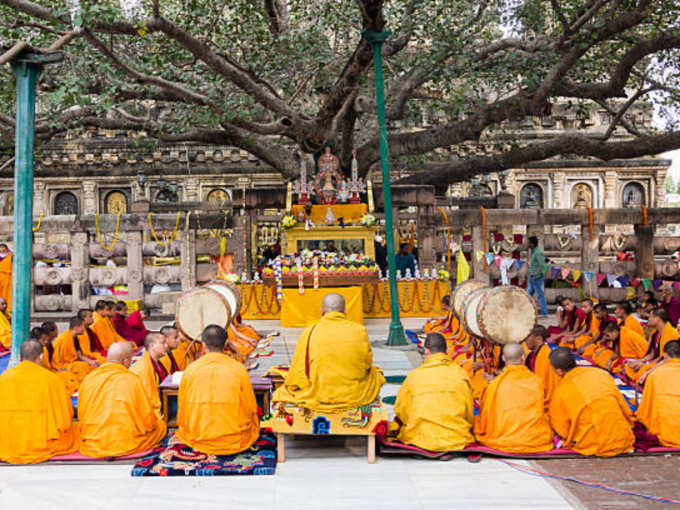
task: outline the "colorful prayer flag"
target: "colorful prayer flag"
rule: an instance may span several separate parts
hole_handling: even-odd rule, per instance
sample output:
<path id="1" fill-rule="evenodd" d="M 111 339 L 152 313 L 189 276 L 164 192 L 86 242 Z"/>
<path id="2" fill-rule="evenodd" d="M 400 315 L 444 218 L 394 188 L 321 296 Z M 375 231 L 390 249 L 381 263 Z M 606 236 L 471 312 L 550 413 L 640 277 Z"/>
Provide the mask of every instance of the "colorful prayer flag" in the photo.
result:
<path id="1" fill-rule="evenodd" d="M 498 268 L 500 268 L 501 263 L 502 259 L 503 258 L 499 255 L 495 255 L 494 258 L 495 263 Z"/>
<path id="2" fill-rule="evenodd" d="M 625 276 L 620 276 L 618 279 L 621 284 L 622 287 L 624 287 L 628 286 L 630 282 L 630 278 L 628 276 L 624 275 Z"/>
<path id="3" fill-rule="evenodd" d="M 551 266 L 550 269 L 552 278 L 554 279 L 555 278 L 560 274 L 560 268 L 555 266 Z"/>
<path id="4" fill-rule="evenodd" d="M 543 270 L 543 275 L 545 276 L 547 273 L 551 268 L 552 267 L 548 265 L 544 265 Z"/>
<path id="5" fill-rule="evenodd" d="M 457 284 L 461 284 L 463 282 L 468 280 L 470 275 L 470 267 L 462 251 L 458 252 L 457 277 Z"/>
<path id="6" fill-rule="evenodd" d="M 489 265 L 493 263 L 494 259 L 494 254 L 492 253 L 486 253 L 486 260 Z"/>
<path id="7" fill-rule="evenodd" d="M 637 288 L 641 282 L 642 281 L 638 278 L 632 278 L 631 277 L 630 282 L 634 289 L 638 289 Z"/>
<path id="8" fill-rule="evenodd" d="M 475 254 L 476 255 L 476 259 L 478 263 L 484 258 L 484 252 L 480 250 L 477 250 Z"/>
<path id="9" fill-rule="evenodd" d="M 652 283 L 651 280 L 647 279 L 642 279 L 642 281 L 643 287 L 645 291 L 648 291 Z"/>
<path id="10" fill-rule="evenodd" d="M 661 287 L 662 283 L 662 281 L 660 280 L 653 280 L 652 283 L 652 285 L 654 289 L 654 291 L 656 291 Z"/>
<path id="11" fill-rule="evenodd" d="M 573 269 L 572 271 L 571 269 L 571 274 L 574 282 L 578 282 L 581 277 L 582 273 L 582 271 Z"/>
<path id="12" fill-rule="evenodd" d="M 526 262 L 521 260 L 515 259 L 515 263 L 518 271 L 524 266 L 525 263 Z"/>
<path id="13" fill-rule="evenodd" d="M 600 286 L 606 278 L 606 276 L 605 274 L 597 273 L 596 275 L 596 279 L 598 286 Z"/>
<path id="14" fill-rule="evenodd" d="M 608 274 L 606 277 L 608 284 L 609 287 L 613 287 L 614 282 L 616 282 L 618 278 L 616 275 L 612 275 Z"/>
<path id="15" fill-rule="evenodd" d="M 570 268 L 569 268 L 565 266 L 561 268 L 560 273 L 563 279 L 567 279 L 571 272 Z"/>
<path id="16" fill-rule="evenodd" d="M 680 282 L 675 282 L 674 285 L 675 291 L 680 293 Z"/>

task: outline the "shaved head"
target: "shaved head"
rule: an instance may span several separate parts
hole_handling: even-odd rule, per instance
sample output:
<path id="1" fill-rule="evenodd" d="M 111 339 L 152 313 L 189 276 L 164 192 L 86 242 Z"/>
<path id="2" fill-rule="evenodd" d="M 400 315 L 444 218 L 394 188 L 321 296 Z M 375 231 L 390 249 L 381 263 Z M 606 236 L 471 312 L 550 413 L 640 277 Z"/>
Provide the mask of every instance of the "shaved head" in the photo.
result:
<path id="1" fill-rule="evenodd" d="M 549 357 L 550 363 L 556 371 L 560 370 L 564 372 L 568 372 L 577 366 L 576 361 L 570 349 L 563 347 L 558 347 L 551 352 Z"/>
<path id="2" fill-rule="evenodd" d="M 521 365 L 523 362 L 524 354 L 524 350 L 522 346 L 518 343 L 513 342 L 505 345 L 502 352 L 506 365 Z"/>
<path id="3" fill-rule="evenodd" d="M 43 353 L 43 345 L 38 341 L 34 339 L 29 339 L 24 341 L 21 345 L 20 350 L 20 357 L 22 361 L 27 361 L 38 362 L 40 357 Z"/>
<path id="4" fill-rule="evenodd" d="M 128 342 L 115 342 L 108 348 L 106 361 L 109 363 L 115 363 L 124 365 L 127 367 L 129 366 L 133 356 L 133 346 Z"/>
<path id="5" fill-rule="evenodd" d="M 322 310 L 323 314 L 335 312 L 346 313 L 346 307 L 345 300 L 343 296 L 337 293 L 330 293 L 324 297 L 322 305 Z"/>
<path id="6" fill-rule="evenodd" d="M 431 333 L 427 335 L 424 344 L 424 348 L 428 350 L 431 354 L 446 353 L 447 351 L 447 347 L 446 340 L 444 336 L 438 333 Z"/>

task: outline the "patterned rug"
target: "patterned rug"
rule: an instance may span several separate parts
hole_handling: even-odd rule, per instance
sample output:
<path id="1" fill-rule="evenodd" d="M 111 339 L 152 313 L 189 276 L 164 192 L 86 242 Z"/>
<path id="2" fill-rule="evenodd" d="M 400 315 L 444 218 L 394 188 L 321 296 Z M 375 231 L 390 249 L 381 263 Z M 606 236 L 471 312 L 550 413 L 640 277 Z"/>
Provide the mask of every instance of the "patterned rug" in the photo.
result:
<path id="1" fill-rule="evenodd" d="M 238 454 L 221 456 L 205 454 L 194 450 L 190 447 L 175 441 L 171 438 L 149 456 L 144 458 L 135 465 L 131 473 L 133 477 L 180 476 L 234 476 L 257 475 L 275 475 L 277 459 L 276 439 L 273 434 L 263 433 L 251 448 Z"/>

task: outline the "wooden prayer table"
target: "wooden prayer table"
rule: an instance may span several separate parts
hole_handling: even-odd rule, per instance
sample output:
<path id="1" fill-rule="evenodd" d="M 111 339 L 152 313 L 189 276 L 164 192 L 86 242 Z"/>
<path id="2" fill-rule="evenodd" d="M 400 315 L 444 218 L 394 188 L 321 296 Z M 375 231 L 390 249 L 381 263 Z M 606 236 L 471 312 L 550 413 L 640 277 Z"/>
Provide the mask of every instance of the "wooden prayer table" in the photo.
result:
<path id="1" fill-rule="evenodd" d="M 177 427 L 177 417 L 178 403 L 179 385 L 173 383 L 171 374 L 160 385 L 162 412 L 168 428 Z M 273 387 L 272 380 L 268 377 L 249 374 L 251 383 L 254 391 L 257 403 L 261 408 L 265 415 L 270 413 L 270 400 Z"/>

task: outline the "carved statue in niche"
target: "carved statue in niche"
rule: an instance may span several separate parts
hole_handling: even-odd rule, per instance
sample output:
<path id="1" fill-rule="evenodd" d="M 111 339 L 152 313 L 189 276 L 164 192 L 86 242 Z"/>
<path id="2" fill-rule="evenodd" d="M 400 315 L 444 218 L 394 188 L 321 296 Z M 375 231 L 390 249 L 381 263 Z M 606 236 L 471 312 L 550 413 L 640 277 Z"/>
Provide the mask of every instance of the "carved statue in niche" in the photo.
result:
<path id="1" fill-rule="evenodd" d="M 538 185 L 533 183 L 529 183 L 522 188 L 520 196 L 520 208 L 525 209 L 534 209 L 543 207 L 543 189 Z"/>
<path id="2" fill-rule="evenodd" d="M 592 192 L 590 187 L 585 184 L 581 183 L 576 185 L 572 188 L 571 195 L 571 208 L 581 209 L 589 207 L 592 207 Z"/>
<path id="3" fill-rule="evenodd" d="M 78 201 L 75 195 L 71 192 L 65 191 L 58 194 L 55 199 L 54 210 L 55 215 L 78 215 Z"/>
<path id="4" fill-rule="evenodd" d="M 640 184 L 636 183 L 629 183 L 623 188 L 622 199 L 622 204 L 624 208 L 638 208 L 644 204 L 644 190 Z"/>
<path id="5" fill-rule="evenodd" d="M 117 191 L 112 191 L 107 194 L 105 204 L 105 209 L 107 214 L 126 214 L 128 211 L 128 203 L 127 196 L 123 192 Z"/>

